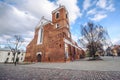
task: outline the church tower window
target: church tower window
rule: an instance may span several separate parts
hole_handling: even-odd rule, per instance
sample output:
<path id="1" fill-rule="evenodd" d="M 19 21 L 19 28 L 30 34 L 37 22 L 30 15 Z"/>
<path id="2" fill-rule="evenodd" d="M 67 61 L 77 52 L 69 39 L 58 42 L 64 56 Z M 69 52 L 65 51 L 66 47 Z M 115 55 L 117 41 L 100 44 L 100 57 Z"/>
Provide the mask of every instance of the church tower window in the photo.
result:
<path id="1" fill-rule="evenodd" d="M 60 13 L 58 11 L 56 14 L 56 19 L 58 19 L 60 15 Z"/>
<path id="2" fill-rule="evenodd" d="M 68 12 L 66 12 L 65 17 L 66 15 L 66 19 L 68 19 Z"/>
<path id="3" fill-rule="evenodd" d="M 68 18 L 67 12 L 66 14 L 66 18 Z"/>

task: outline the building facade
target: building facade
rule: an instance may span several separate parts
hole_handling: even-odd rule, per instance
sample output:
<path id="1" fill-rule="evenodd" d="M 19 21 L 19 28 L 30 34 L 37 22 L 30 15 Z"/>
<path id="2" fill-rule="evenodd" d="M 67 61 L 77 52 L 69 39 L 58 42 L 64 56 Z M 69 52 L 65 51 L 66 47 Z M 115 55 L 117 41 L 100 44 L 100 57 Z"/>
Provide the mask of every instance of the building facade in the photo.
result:
<path id="1" fill-rule="evenodd" d="M 35 31 L 34 37 L 33 39 L 28 45 L 26 49 L 26 54 L 25 61 L 36 62 L 61 62 L 75 60 L 85 56 L 84 51 L 79 47 L 78 46 L 76 42 L 72 40 L 71 35 L 70 29 L 68 16 L 68 12 L 64 6 L 58 6 L 60 7 L 53 11 L 52 12 L 52 21 L 50 21 L 46 19 L 43 17 L 41 18 L 40 23 L 36 26 Z"/>
<path id="2" fill-rule="evenodd" d="M 0 62 L 3 63 L 12 63 L 14 59 L 14 62 L 16 58 L 17 56 L 19 61 L 17 62 L 23 62 L 25 57 L 25 52 L 24 51 L 20 51 L 20 54 L 16 55 L 18 54 L 15 54 L 15 59 L 14 58 L 13 52 L 10 52 L 12 51 L 8 48 L 0 48 Z"/>

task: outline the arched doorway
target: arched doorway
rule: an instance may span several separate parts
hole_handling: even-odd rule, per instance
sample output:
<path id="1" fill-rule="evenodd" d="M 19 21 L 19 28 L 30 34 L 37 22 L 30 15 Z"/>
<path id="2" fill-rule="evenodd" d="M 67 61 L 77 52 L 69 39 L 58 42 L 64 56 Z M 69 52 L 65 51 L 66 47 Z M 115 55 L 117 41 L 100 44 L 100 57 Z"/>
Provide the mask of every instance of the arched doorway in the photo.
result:
<path id="1" fill-rule="evenodd" d="M 41 58 L 42 58 L 41 54 L 38 54 L 37 57 L 37 62 L 41 62 Z"/>

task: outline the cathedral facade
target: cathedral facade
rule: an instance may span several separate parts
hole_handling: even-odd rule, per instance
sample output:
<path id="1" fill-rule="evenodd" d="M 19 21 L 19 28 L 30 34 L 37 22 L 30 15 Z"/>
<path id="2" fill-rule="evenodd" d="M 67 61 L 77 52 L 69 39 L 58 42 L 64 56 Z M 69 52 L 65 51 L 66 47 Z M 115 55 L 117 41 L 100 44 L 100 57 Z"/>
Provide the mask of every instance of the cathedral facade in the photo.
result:
<path id="1" fill-rule="evenodd" d="M 52 21 L 50 21 L 46 19 L 43 17 L 41 18 L 40 23 L 36 26 L 35 31 L 34 37 L 33 39 L 28 45 L 26 49 L 26 52 L 25 61 L 34 62 L 62 62 L 75 60 L 85 56 L 85 54 L 83 50 L 79 47 L 78 46 L 76 42 L 72 40 L 71 35 L 70 29 L 68 16 L 68 12 L 64 6 L 59 6 L 59 8 L 58 8 L 53 11 L 52 12 Z"/>

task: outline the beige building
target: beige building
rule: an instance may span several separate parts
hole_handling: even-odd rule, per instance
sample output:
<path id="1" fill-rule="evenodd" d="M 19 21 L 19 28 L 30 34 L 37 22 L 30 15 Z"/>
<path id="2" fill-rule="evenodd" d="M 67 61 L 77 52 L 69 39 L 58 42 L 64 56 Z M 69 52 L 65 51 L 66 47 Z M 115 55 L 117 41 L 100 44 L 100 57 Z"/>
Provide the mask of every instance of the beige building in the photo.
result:
<path id="1" fill-rule="evenodd" d="M 17 55 L 16 53 L 15 58 L 15 59 L 14 58 L 14 55 L 13 54 L 9 48 L 0 48 L 0 62 L 3 63 L 9 63 L 14 62 L 12 61 L 15 60 L 16 59 Z M 23 51 L 21 51 L 19 55 L 18 53 L 18 56 L 19 62 L 23 62 L 25 57 L 25 52 Z"/>

